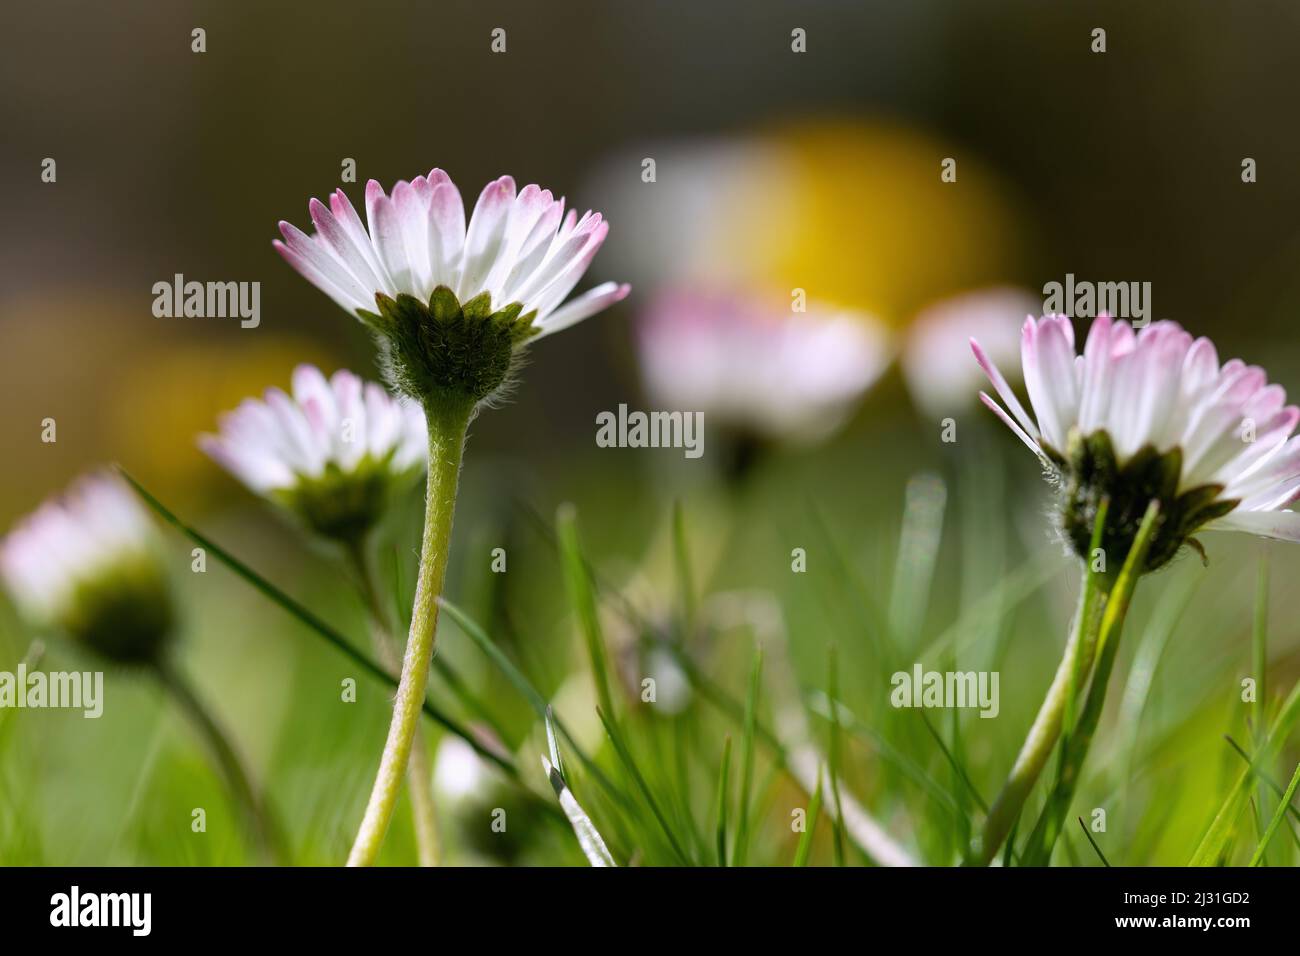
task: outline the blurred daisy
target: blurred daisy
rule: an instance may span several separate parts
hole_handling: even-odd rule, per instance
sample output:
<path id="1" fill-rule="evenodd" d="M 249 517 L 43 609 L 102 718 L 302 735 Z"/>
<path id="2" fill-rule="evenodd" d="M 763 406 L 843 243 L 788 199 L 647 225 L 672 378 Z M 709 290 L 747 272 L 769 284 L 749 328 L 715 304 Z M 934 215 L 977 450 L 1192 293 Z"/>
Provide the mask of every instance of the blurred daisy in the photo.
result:
<path id="1" fill-rule="evenodd" d="M 843 423 L 862 394 L 877 379 L 889 360 L 885 329 L 866 315 L 810 307 L 809 313 L 791 313 L 788 297 L 679 290 L 656 296 L 636 326 L 642 371 L 649 396 L 658 404 L 686 411 L 703 411 L 708 419 L 770 439 L 806 444 L 826 437 Z"/>
<path id="2" fill-rule="evenodd" d="M 49 500 L 22 522 L 0 544 L 0 572 L 21 613 L 35 626 L 59 631 L 117 664 L 146 666 L 206 740 L 218 769 L 246 814 L 253 836 L 268 862 L 281 862 L 276 827 L 267 809 L 250 784 L 246 769 L 220 724 L 166 653 L 176 630 L 175 609 L 157 530 L 135 494 L 115 475 L 97 473 L 79 479 L 61 498 Z"/>
<path id="3" fill-rule="evenodd" d="M 435 789 L 448 805 L 454 807 L 477 798 L 483 797 L 489 789 L 495 786 L 495 778 L 491 769 L 466 741 L 448 733 L 438 745 L 433 776 Z"/>
<path id="4" fill-rule="evenodd" d="M 970 338 L 977 338 L 991 361 L 1010 370 L 1013 384 L 1020 384 L 1019 364 L 1020 328 L 1026 315 L 1038 311 L 1042 302 L 1023 289 L 998 287 L 967 292 L 932 304 L 919 313 L 909 326 L 901 349 L 900 364 L 910 394 L 921 412 L 935 420 L 957 415 L 971 406 L 982 378 L 979 370 L 963 352 Z"/>
<path id="5" fill-rule="evenodd" d="M 78 479 L 62 497 L 49 500 L 15 527 L 0 545 L 0 572 L 21 614 L 36 626 L 63 632 L 112 660 L 134 664 L 156 662 L 173 631 L 174 609 L 155 529 L 136 497 L 116 478 L 104 473 Z"/>
<path id="6" fill-rule="evenodd" d="M 1265 371 L 1235 358 L 1221 365 L 1214 346 L 1207 338 L 1194 339 L 1175 322 L 1157 322 L 1136 333 L 1127 323 L 1100 316 L 1093 323 L 1082 355 L 1076 355 L 1073 328 L 1068 317 L 1050 316 L 1024 323 L 1021 342 L 1024 377 L 1035 419 L 1031 419 L 982 345 L 972 340 L 974 352 L 1005 407 L 981 392 L 981 398 L 1060 480 L 1063 494 L 1061 517 L 1064 532 L 1078 554 L 1087 555 L 1097 508 L 1104 496 L 1110 500 L 1103 546 L 1125 555 L 1150 500 L 1160 500 L 1160 522 L 1147 557 L 1147 571 L 1165 564 L 1197 530 L 1238 530 L 1281 539 L 1300 540 L 1300 513 L 1284 510 L 1300 496 L 1300 438 L 1289 437 L 1300 419 L 1300 409 L 1287 405 L 1283 387 L 1269 383 Z"/>
<path id="7" fill-rule="evenodd" d="M 237 409 L 220 417 L 220 434 L 200 436 L 202 449 L 253 491 L 287 508 L 317 534 L 346 543 L 356 543 L 366 536 L 383 515 L 394 493 L 409 487 L 426 466 L 426 435 L 424 414 L 415 403 L 395 399 L 377 384 L 364 382 L 353 373 L 340 369 L 328 380 L 316 366 L 299 365 L 292 374 L 292 397 L 277 388 L 267 389 L 264 401 L 246 399 Z"/>
<path id="8" fill-rule="evenodd" d="M 488 397 L 505 379 L 513 350 L 534 335 L 547 335 L 585 319 L 627 296 L 628 286 L 609 281 L 564 304 L 604 241 L 609 227 L 600 214 L 589 211 L 580 217 L 549 191 L 531 184 L 518 191 L 512 178 L 505 175 L 485 186 L 467 223 L 461 195 L 446 173 L 436 168 L 427 175 L 396 183 L 390 197 L 374 179 L 366 185 L 366 226 L 341 189 L 332 194 L 328 206 L 313 198 L 308 207 L 316 232 L 309 236 L 287 222 L 279 223 L 284 241 L 274 241 L 275 248 L 308 280 L 379 333 L 396 386 L 423 401 L 431 390 L 468 388 L 478 400 Z M 462 326 L 486 323 L 492 334 L 473 336 L 473 349 L 494 354 L 485 368 L 446 356 L 440 337 L 465 338 Z M 439 326 L 443 336 L 428 331 Z"/>

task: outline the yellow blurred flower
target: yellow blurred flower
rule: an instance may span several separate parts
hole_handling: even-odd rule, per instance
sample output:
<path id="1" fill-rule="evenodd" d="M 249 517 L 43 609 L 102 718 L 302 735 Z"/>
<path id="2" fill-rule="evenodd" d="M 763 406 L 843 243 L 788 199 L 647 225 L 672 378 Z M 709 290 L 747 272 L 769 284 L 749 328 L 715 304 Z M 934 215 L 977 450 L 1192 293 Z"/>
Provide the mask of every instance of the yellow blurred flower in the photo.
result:
<path id="1" fill-rule="evenodd" d="M 918 130 L 882 122 L 813 120 L 764 128 L 751 134 L 722 138 L 650 142 L 608 158 L 585 190 L 630 237 L 611 252 L 605 266 L 632 279 L 643 302 L 657 285 L 753 290 L 757 288 L 804 289 L 807 298 L 878 317 L 887 324 L 900 327 L 925 304 L 960 290 L 1003 282 L 1018 272 L 1017 215 L 997 177 L 974 156 Z M 956 182 L 941 181 L 942 161 L 956 158 Z M 647 181 L 646 159 L 654 159 L 654 181 Z"/>
<path id="2" fill-rule="evenodd" d="M 780 218 L 750 236 L 757 274 L 817 297 L 871 313 L 894 325 L 901 324 L 926 302 L 961 289 L 1006 277 L 1016 266 L 1015 217 L 997 181 L 974 157 L 963 156 L 958 148 L 904 127 L 836 122 L 811 122 L 774 130 L 764 138 L 784 151 L 791 174 L 781 185 Z M 941 162 L 948 157 L 956 158 L 956 182 L 941 181 Z"/>

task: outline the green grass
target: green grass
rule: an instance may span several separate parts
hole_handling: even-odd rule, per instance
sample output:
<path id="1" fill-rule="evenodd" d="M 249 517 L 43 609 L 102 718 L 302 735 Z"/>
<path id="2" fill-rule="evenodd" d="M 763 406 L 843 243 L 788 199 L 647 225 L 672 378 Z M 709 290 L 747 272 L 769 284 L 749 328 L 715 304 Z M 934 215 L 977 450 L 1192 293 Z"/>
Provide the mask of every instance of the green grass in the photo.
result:
<path id="1" fill-rule="evenodd" d="M 516 499 L 492 483 L 502 464 L 469 457 L 426 712 L 431 750 L 444 755 L 458 737 L 480 754 L 473 791 L 439 793 L 439 822 L 452 864 L 615 865 L 860 865 L 875 860 L 854 807 L 919 863 L 954 865 L 981 825 L 1058 663 L 1078 587 L 1077 566 L 1050 537 L 1043 514 L 1047 491 L 1020 455 L 994 441 L 940 454 L 912 429 L 865 421 L 825 449 L 770 456 L 741 488 L 687 474 L 638 480 L 635 461 L 578 457 Z M 1058 798 L 1058 750 L 998 862 L 1017 866 L 1027 846 L 1057 865 L 1295 864 L 1300 861 L 1300 810 L 1295 801 L 1300 689 L 1281 699 L 1300 667 L 1299 596 L 1279 584 L 1300 572 L 1300 554 L 1221 534 L 1207 539 L 1208 569 L 1193 554 L 1143 581 L 1109 662 L 1111 690 L 1103 706 L 1081 685 L 1070 709 L 1092 743 Z M 169 539 L 185 621 L 176 657 L 228 729 L 283 824 L 291 863 L 338 864 L 346 855 L 376 767 L 391 704 L 392 680 L 367 654 L 365 618 L 330 554 L 307 548 L 252 500 L 226 512 L 168 508 L 153 497 Z M 256 864 L 235 805 L 201 745 L 146 675 L 109 671 L 105 717 L 93 722 L 59 710 L 0 710 L 0 862 L 8 864 Z M 1000 713 L 891 707 L 891 674 L 919 663 L 926 669 L 999 671 Z M 377 568 L 399 614 L 409 608 L 420 503 L 411 500 L 390 524 Z M 0 607 L 0 670 L 13 670 L 33 642 L 7 607 Z M 406 865 L 415 859 L 409 812 L 400 805 L 380 862 Z M 93 668 L 77 649 L 48 639 L 41 668 Z M 508 573 L 493 573 L 488 555 L 498 545 L 509 551 Z M 193 546 L 208 548 L 209 571 L 189 573 Z M 1044 814 L 1073 824 L 1033 837 Z M 191 811 L 206 809 L 206 833 L 191 832 Z M 807 571 L 792 571 L 791 549 L 806 550 Z M 356 702 L 340 699 L 343 680 L 356 680 Z M 1255 679 L 1256 702 L 1242 700 L 1246 677 Z"/>

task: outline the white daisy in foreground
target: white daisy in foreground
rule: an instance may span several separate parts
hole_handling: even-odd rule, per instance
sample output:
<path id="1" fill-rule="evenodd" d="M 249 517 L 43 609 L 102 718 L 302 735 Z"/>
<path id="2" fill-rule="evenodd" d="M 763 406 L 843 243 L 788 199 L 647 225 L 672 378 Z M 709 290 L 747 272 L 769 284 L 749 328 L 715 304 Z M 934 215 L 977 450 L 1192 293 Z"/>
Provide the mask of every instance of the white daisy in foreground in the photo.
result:
<path id="1" fill-rule="evenodd" d="M 79 478 L 63 496 L 45 502 L 12 530 L 0 545 L 0 572 L 19 610 L 32 624 L 64 633 L 110 659 L 127 664 L 156 663 L 174 628 L 174 610 L 155 528 L 136 497 L 116 478 L 102 473 Z"/>
<path id="2" fill-rule="evenodd" d="M 410 629 L 388 737 L 364 816 L 348 861 L 350 865 L 372 865 L 384 840 L 417 731 L 433 652 L 439 598 L 445 578 L 460 469 L 468 424 L 479 408 L 507 390 L 524 345 L 532 338 L 563 329 L 626 297 L 628 286 L 608 282 L 564 304 L 606 238 L 608 227 L 599 213 L 564 212 L 564 201 L 532 184 L 519 191 L 508 175 L 487 184 L 467 224 L 460 194 L 445 173 L 435 168 L 429 175 L 395 185 L 390 196 L 373 180 L 366 186 L 366 226 L 341 190 L 332 194 L 328 208 L 314 199 L 308 207 L 317 232 L 311 237 L 283 221 L 277 249 L 306 278 L 366 324 L 375 336 L 386 381 L 421 406 L 426 415 L 428 476 L 423 543 Z"/>
<path id="3" fill-rule="evenodd" d="M 235 410 L 220 417 L 220 434 L 200 436 L 200 447 L 250 489 L 287 508 L 317 534 L 349 544 L 359 543 L 381 518 L 395 493 L 407 488 L 426 466 L 426 431 L 424 414 L 416 403 L 393 398 L 380 385 L 365 382 L 349 371 L 339 370 L 328 380 L 318 368 L 303 364 L 293 370 L 291 396 L 277 388 L 267 389 L 264 401 L 247 399 Z"/>
<path id="4" fill-rule="evenodd" d="M 996 287 L 965 292 L 933 303 L 918 313 L 909 325 L 901 347 L 900 364 L 909 392 L 920 411 L 933 420 L 956 416 L 977 404 L 975 395 L 982 380 L 981 372 L 966 353 L 966 345 L 971 338 L 977 339 L 991 360 L 1009 370 L 1012 385 L 1020 384 L 1019 364 L 1020 328 L 1026 314 L 1037 310 L 1042 302 L 1025 290 L 1011 287 Z"/>
<path id="5" fill-rule="evenodd" d="M 396 183 L 390 197 L 374 179 L 366 186 L 366 226 L 341 189 L 325 204 L 313 198 L 308 207 L 317 232 L 309 236 L 287 222 L 279 223 L 284 240 L 273 244 L 291 265 L 346 310 L 357 315 L 377 333 L 393 386 L 422 402 L 441 393 L 471 393 L 478 401 L 492 396 L 506 380 L 515 351 L 529 338 L 554 333 L 594 314 L 625 297 L 630 287 L 609 281 L 564 304 L 604 241 L 609 227 L 600 214 L 589 211 L 580 217 L 549 191 L 532 184 L 517 192 L 514 179 L 505 175 L 485 186 L 467 224 L 461 195 L 446 173 L 436 168 L 427 175 Z"/>
<path id="6" fill-rule="evenodd" d="M 1158 322 L 1135 333 L 1127 323 L 1102 316 L 1094 321 L 1082 355 L 1076 355 L 1071 321 L 1059 315 L 1025 321 L 1021 342 L 1024 379 L 1035 417 L 1031 419 L 994 363 L 976 340 L 970 345 L 1005 407 L 981 392 L 981 398 L 1040 459 L 1061 487 L 1060 526 L 1083 567 L 1079 606 L 1059 667 L 1018 755 L 970 853 L 970 862 L 989 864 L 1010 833 L 1059 738 L 1064 738 L 1056 782 L 1018 853 L 1021 866 L 1047 866 L 1062 829 L 1102 710 L 1126 615 L 1140 578 L 1170 561 L 1200 529 L 1244 530 L 1271 537 L 1300 541 L 1300 514 L 1285 510 L 1300 494 L 1300 439 L 1290 437 L 1300 417 L 1279 385 L 1270 385 L 1263 370 L 1234 359 L 1222 364 L 1208 338 L 1195 339 L 1174 322 Z"/>
<path id="7" fill-rule="evenodd" d="M 793 313 L 787 296 L 706 292 L 680 290 L 656 296 L 637 324 L 640 361 L 647 390 L 653 401 L 676 410 L 704 412 L 707 419 L 771 439 L 807 444 L 824 438 L 841 425 L 864 392 L 879 376 L 889 361 L 886 332 L 878 322 L 863 314 L 810 306 L 808 313 Z"/>
<path id="8" fill-rule="evenodd" d="M 1264 370 L 1235 359 L 1222 364 L 1208 338 L 1195 339 L 1175 322 L 1157 322 L 1135 333 L 1127 323 L 1102 316 L 1094 321 L 1082 355 L 1076 355 L 1070 319 L 1051 316 L 1025 322 L 1021 333 L 1024 379 L 1036 419 L 1031 419 L 983 348 L 972 339 L 972 348 L 1006 408 L 981 392 L 982 400 L 1061 478 L 1063 530 L 1078 554 L 1087 555 L 1098 505 L 1110 499 L 1102 545 L 1111 555 L 1125 556 L 1150 500 L 1159 501 L 1160 515 L 1144 568 L 1149 571 L 1166 564 L 1197 530 L 1238 530 L 1281 539 L 1300 540 L 1300 513 L 1284 510 L 1300 496 L 1300 438 L 1290 437 L 1300 419 L 1300 409 L 1287 405 L 1283 387 L 1269 383 Z"/>

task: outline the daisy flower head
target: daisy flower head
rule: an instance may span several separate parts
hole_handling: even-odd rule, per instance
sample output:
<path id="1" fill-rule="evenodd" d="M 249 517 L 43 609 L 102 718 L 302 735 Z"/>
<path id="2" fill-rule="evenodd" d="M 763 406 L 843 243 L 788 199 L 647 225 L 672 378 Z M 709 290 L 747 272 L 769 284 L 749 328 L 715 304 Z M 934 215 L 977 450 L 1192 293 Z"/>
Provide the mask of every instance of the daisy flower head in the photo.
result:
<path id="1" fill-rule="evenodd" d="M 938 420 L 964 412 L 978 404 L 975 397 L 982 379 L 982 373 L 965 352 L 966 344 L 971 338 L 977 339 L 990 359 L 1008 372 L 1013 385 L 1021 384 L 1019 369 L 1020 327 L 1026 313 L 1035 310 L 1042 301 L 1025 290 L 1012 287 L 992 287 L 964 292 L 928 305 L 910 322 L 901 346 L 900 365 L 910 395 L 919 410 L 931 419 Z"/>
<path id="2" fill-rule="evenodd" d="M 77 480 L 64 495 L 48 500 L 16 526 L 0 544 L 0 573 L 20 613 L 35 626 L 63 633 L 115 662 L 141 664 L 156 661 L 172 634 L 175 612 L 155 526 L 133 493 L 115 476 L 98 472 Z"/>
<path id="3" fill-rule="evenodd" d="M 1144 570 L 1151 571 L 1170 561 L 1185 542 L 1200 550 L 1191 536 L 1199 530 L 1238 530 L 1279 539 L 1300 540 L 1300 513 L 1286 510 L 1300 495 L 1300 439 L 1291 435 L 1300 419 L 1300 409 L 1287 404 L 1283 387 L 1269 383 L 1265 370 L 1234 358 L 1222 364 L 1210 339 L 1193 337 L 1174 321 L 1159 321 L 1135 332 L 1128 323 L 1101 316 L 1092 323 L 1082 354 L 1076 354 L 1072 323 L 1064 316 L 1029 317 L 1022 328 L 1021 353 L 1025 385 L 1034 414 L 1032 419 L 977 340 L 970 345 L 1003 404 L 981 392 L 981 399 L 1035 452 L 1061 486 L 1061 528 L 1078 555 L 1087 556 L 1099 505 L 1109 500 L 1102 545 L 1107 554 L 1126 556 L 1149 502 L 1159 502 L 1159 518 Z"/>
<path id="4" fill-rule="evenodd" d="M 219 433 L 200 436 L 200 448 L 250 489 L 284 507 L 318 535 L 345 543 L 358 543 L 383 517 L 394 495 L 409 486 L 426 468 L 426 430 L 424 414 L 416 403 L 394 398 L 377 384 L 365 382 L 349 371 L 339 369 L 328 380 L 318 368 L 303 364 L 292 373 L 292 396 L 277 388 L 267 389 L 263 401 L 249 399 L 219 419 Z"/>
<path id="5" fill-rule="evenodd" d="M 311 236 L 283 221 L 275 247 L 293 267 L 376 334 L 386 376 L 395 389 L 420 402 L 481 402 L 498 394 L 508 380 L 520 349 L 528 340 L 556 332 L 598 312 L 627 296 L 629 286 L 607 282 L 566 303 L 565 299 L 580 280 L 607 236 L 608 225 L 598 212 L 565 211 L 565 200 L 533 184 L 518 190 L 512 177 L 503 176 L 486 185 L 467 221 L 461 194 L 445 172 L 436 168 L 427 175 L 396 183 L 389 195 L 374 179 L 366 185 L 365 224 L 341 189 L 325 203 L 312 199 L 308 207 L 315 230 Z"/>
<path id="6" fill-rule="evenodd" d="M 766 438 L 807 444 L 825 438 L 842 424 L 858 400 L 888 364 L 887 336 L 882 326 L 868 315 L 811 305 L 807 313 L 793 313 L 785 297 L 748 292 L 676 289 L 657 295 L 637 325 L 640 362 L 647 391 L 656 402 L 688 410 L 698 410 L 728 426 Z"/>

